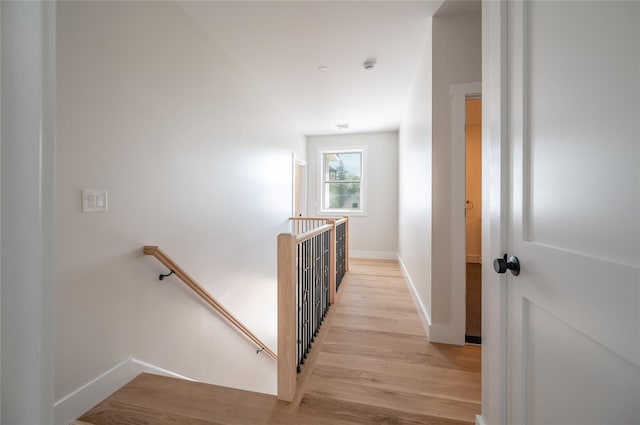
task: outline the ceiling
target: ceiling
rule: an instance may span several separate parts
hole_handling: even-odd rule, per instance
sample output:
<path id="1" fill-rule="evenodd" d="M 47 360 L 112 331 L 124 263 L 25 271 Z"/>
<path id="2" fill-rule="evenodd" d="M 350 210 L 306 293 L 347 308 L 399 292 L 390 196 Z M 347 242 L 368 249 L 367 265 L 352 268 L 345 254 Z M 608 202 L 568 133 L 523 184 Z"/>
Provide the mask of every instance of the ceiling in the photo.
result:
<path id="1" fill-rule="evenodd" d="M 423 1 L 179 1 L 180 5 L 213 39 L 241 70 L 290 116 L 305 135 L 332 134 L 346 132 L 369 132 L 397 129 L 409 99 L 410 92 L 428 35 L 427 28 L 429 18 L 438 10 L 443 1 Z M 375 60 L 376 64 L 372 70 L 364 70 L 363 63 L 369 59 Z M 349 129 L 339 130 L 335 125 L 348 123 Z M 327 67 L 323 72 L 319 67 Z"/>

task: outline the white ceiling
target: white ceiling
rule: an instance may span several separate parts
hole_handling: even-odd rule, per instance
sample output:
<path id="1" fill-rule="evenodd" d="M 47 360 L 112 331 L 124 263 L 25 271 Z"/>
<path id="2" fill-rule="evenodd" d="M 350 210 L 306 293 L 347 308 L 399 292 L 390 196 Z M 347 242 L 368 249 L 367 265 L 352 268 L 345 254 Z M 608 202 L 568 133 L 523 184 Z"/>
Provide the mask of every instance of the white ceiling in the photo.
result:
<path id="1" fill-rule="evenodd" d="M 434 14 L 443 1 L 424 1 L 180 1 L 181 6 L 219 45 L 248 77 L 265 90 L 268 96 L 287 112 L 303 133 L 309 135 L 330 134 L 345 132 L 336 128 L 337 123 L 349 122 L 349 132 L 366 132 L 397 129 L 404 111 L 428 35 L 427 28 L 429 17 Z M 374 59 L 378 62 L 373 70 L 367 71 L 362 68 L 366 59 Z M 322 65 L 329 69 L 324 72 L 317 70 Z"/>

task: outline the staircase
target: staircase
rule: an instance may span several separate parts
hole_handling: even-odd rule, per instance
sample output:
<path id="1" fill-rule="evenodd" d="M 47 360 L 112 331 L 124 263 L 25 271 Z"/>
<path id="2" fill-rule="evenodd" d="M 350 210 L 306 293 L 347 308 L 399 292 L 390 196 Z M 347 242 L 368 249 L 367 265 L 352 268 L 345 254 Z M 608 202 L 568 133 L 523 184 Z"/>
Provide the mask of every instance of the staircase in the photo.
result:
<path id="1" fill-rule="evenodd" d="M 480 347 L 469 346 L 463 347 L 430 343 L 426 338 L 407 286 L 396 261 L 352 260 L 350 272 L 344 279 L 341 300 L 327 315 L 326 322 L 314 343 L 315 347 L 298 380 L 298 390 L 292 403 L 279 401 L 273 396 L 149 374 L 142 374 L 80 417 L 73 425 L 155 424 L 233 425 L 286 425 L 425 424 L 454 425 L 473 424 L 480 411 Z"/>
<path id="2" fill-rule="evenodd" d="M 162 376 L 143 373 L 82 416 L 75 424 L 79 425 L 128 424 L 196 424 L 200 425 L 239 424 L 261 424 L 286 423 L 271 420 L 288 409 L 289 403 L 279 402 L 273 396 Z"/>

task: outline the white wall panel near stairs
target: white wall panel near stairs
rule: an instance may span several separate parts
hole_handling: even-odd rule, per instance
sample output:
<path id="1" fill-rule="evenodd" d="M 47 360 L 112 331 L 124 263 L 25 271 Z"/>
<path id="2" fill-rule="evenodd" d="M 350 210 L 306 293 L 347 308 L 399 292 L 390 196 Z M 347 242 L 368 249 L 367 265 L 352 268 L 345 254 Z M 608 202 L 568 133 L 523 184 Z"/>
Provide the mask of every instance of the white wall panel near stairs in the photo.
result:
<path id="1" fill-rule="evenodd" d="M 74 391 L 55 402 L 54 407 L 55 425 L 65 425 L 70 423 L 79 417 L 88 410 L 133 379 L 141 373 L 150 373 L 192 381 L 192 379 L 159 367 L 135 358 L 130 357 L 117 364 L 108 370 L 86 383 Z"/>
<path id="2" fill-rule="evenodd" d="M 276 347 L 276 234 L 287 230 L 291 204 L 291 153 L 305 158 L 304 137 L 256 85 L 246 78 L 204 30 L 175 2 L 57 2 L 57 105 L 56 242 L 55 395 L 58 410 L 64 411 L 65 398 L 127 358 L 134 357 L 204 382 L 272 394 L 276 391 L 276 367 L 272 359 L 256 354 L 255 346 L 230 327 L 173 276 L 160 282 L 157 275 L 168 270 L 141 251 L 143 245 L 161 245 L 212 295 L 270 347 Z M 88 214 L 81 212 L 80 194 L 82 188 L 108 189 L 108 212 Z M 126 363 L 106 375 L 103 380 L 121 381 L 133 375 Z M 90 394 L 91 386 L 76 395 Z"/>

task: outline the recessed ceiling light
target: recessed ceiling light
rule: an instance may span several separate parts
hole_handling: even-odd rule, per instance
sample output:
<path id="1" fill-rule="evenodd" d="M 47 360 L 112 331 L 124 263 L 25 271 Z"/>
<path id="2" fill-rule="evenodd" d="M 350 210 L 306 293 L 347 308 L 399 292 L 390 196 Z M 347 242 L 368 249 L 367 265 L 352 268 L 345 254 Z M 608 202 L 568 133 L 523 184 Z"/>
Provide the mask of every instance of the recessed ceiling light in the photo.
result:
<path id="1" fill-rule="evenodd" d="M 336 126 L 337 129 L 340 130 L 345 130 L 349 128 L 349 124 L 347 123 L 337 123 Z"/>
<path id="2" fill-rule="evenodd" d="M 326 66 L 320 66 L 319 65 L 318 70 L 322 72 L 326 72 L 330 69 Z"/>

